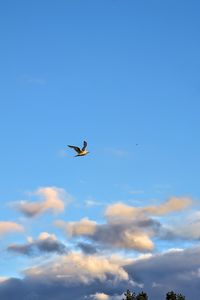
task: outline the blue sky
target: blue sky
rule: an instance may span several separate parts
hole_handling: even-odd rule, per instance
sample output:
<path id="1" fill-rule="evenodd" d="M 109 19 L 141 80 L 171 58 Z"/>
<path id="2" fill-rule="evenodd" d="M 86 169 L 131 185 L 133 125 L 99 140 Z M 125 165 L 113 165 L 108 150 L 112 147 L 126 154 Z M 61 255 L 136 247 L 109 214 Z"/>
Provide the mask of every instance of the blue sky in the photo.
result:
<path id="1" fill-rule="evenodd" d="M 104 258 L 111 263 L 112 275 L 121 282 L 118 289 L 103 285 L 98 285 L 99 278 L 89 270 L 85 276 L 90 283 L 90 291 L 86 289 L 84 283 L 80 280 L 80 295 L 75 295 L 76 299 L 109 299 L 118 300 L 123 290 L 135 280 L 134 288 L 139 290 L 141 286 L 149 292 L 150 298 L 163 297 L 161 286 L 171 289 L 173 281 L 157 283 L 158 278 L 149 286 L 141 275 L 141 283 L 137 282 L 133 264 L 127 270 L 125 261 L 132 258 L 140 260 L 141 255 L 150 253 L 149 263 L 152 267 L 149 274 L 155 274 L 154 268 L 164 271 L 159 265 L 150 263 L 159 255 L 168 260 L 169 249 L 176 248 L 176 255 L 187 255 L 188 250 L 195 256 L 198 248 L 199 208 L 199 161 L 200 143 L 198 137 L 200 127 L 199 116 L 200 74 L 199 1 L 155 1 L 112 0 L 106 1 L 63 1 L 21 1 L 2 2 L 0 11 L 1 45 L 0 100 L 1 155 L 0 160 L 2 177 L 0 188 L 0 210 L 1 268 L 0 277 L 8 279 L 0 285 L 0 294 L 3 300 L 8 300 L 6 290 L 16 278 L 21 278 L 24 288 L 20 293 L 25 297 L 26 284 L 35 291 L 27 296 L 37 299 L 49 299 L 49 291 L 44 284 L 42 298 L 37 285 L 32 286 L 33 268 L 51 260 L 59 263 L 63 259 L 67 266 L 74 256 L 78 255 L 87 261 L 89 254 L 95 265 Z M 89 155 L 75 159 L 73 150 L 68 148 L 67 144 L 82 145 L 83 140 L 88 140 Z M 120 256 L 124 263 L 118 274 L 112 270 L 119 262 L 112 262 L 112 254 Z M 64 270 L 59 283 L 66 293 L 64 278 L 70 275 Z M 126 216 L 132 227 L 132 233 L 128 232 L 122 216 Z M 32 204 L 38 213 L 26 215 Z M 68 282 L 68 292 L 74 295 L 73 284 Z M 176 282 L 179 289 L 185 291 L 183 282 Z M 113 241 L 107 241 L 106 233 L 113 235 Z M 117 214 L 117 226 L 114 213 L 118 208 L 122 215 Z M 46 246 L 50 240 L 53 244 L 53 250 Z M 81 246 L 76 243 L 87 243 L 88 248 Z M 88 232 L 78 232 L 86 226 Z M 133 223 L 137 219 L 146 224 Z M 183 218 L 188 230 L 183 229 Z M 60 251 L 66 246 L 67 254 Z M 128 273 L 128 280 L 121 270 Z M 194 285 L 196 278 L 187 285 Z M 65 208 L 57 208 L 65 202 Z M 193 288 L 195 298 L 198 291 Z M 59 300 L 64 297 L 61 292 Z M 21 203 L 26 203 L 26 209 Z"/>

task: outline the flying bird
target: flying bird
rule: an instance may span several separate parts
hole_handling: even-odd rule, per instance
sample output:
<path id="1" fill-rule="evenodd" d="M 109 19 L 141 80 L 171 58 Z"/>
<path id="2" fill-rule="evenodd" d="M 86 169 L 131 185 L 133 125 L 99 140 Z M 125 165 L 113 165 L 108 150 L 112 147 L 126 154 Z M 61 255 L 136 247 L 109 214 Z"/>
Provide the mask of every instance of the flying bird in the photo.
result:
<path id="1" fill-rule="evenodd" d="M 85 140 L 83 143 L 83 146 L 81 150 L 80 148 L 76 146 L 68 145 L 68 147 L 73 148 L 78 154 L 74 157 L 80 156 L 84 156 L 90 152 L 86 150 L 87 144 L 87 143 Z"/>

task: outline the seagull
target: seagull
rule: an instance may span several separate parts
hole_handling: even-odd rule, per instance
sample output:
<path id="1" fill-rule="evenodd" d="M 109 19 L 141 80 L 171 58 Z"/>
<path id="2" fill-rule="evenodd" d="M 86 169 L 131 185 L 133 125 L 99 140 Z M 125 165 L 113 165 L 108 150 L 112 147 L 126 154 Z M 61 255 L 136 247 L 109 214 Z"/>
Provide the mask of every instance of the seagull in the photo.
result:
<path id="1" fill-rule="evenodd" d="M 85 140 L 83 143 L 83 146 L 81 150 L 80 148 L 76 146 L 68 145 L 68 147 L 73 148 L 78 154 L 74 157 L 80 156 L 84 156 L 90 152 L 86 150 L 87 144 L 87 143 Z"/>

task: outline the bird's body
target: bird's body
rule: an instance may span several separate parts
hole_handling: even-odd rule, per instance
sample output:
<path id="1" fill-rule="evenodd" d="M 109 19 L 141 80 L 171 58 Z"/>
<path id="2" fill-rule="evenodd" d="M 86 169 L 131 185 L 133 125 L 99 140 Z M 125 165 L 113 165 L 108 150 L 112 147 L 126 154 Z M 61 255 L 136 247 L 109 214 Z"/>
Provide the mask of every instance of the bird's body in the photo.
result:
<path id="1" fill-rule="evenodd" d="M 74 157 L 80 156 L 84 156 L 90 152 L 86 150 L 87 144 L 87 143 L 88 142 L 84 141 L 82 149 L 80 149 L 80 148 L 76 146 L 68 145 L 68 147 L 73 148 L 78 154 Z"/>

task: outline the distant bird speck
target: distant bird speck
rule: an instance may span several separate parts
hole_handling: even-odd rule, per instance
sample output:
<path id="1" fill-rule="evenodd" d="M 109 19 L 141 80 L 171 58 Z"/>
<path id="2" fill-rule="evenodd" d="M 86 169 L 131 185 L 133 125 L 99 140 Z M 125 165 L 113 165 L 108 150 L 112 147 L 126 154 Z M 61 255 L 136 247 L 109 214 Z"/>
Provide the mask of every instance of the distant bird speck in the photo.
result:
<path id="1" fill-rule="evenodd" d="M 80 156 L 84 156 L 90 152 L 86 150 L 87 144 L 87 143 L 85 140 L 83 143 L 83 146 L 81 150 L 80 148 L 76 146 L 68 145 L 68 147 L 73 148 L 78 154 L 74 157 Z"/>

